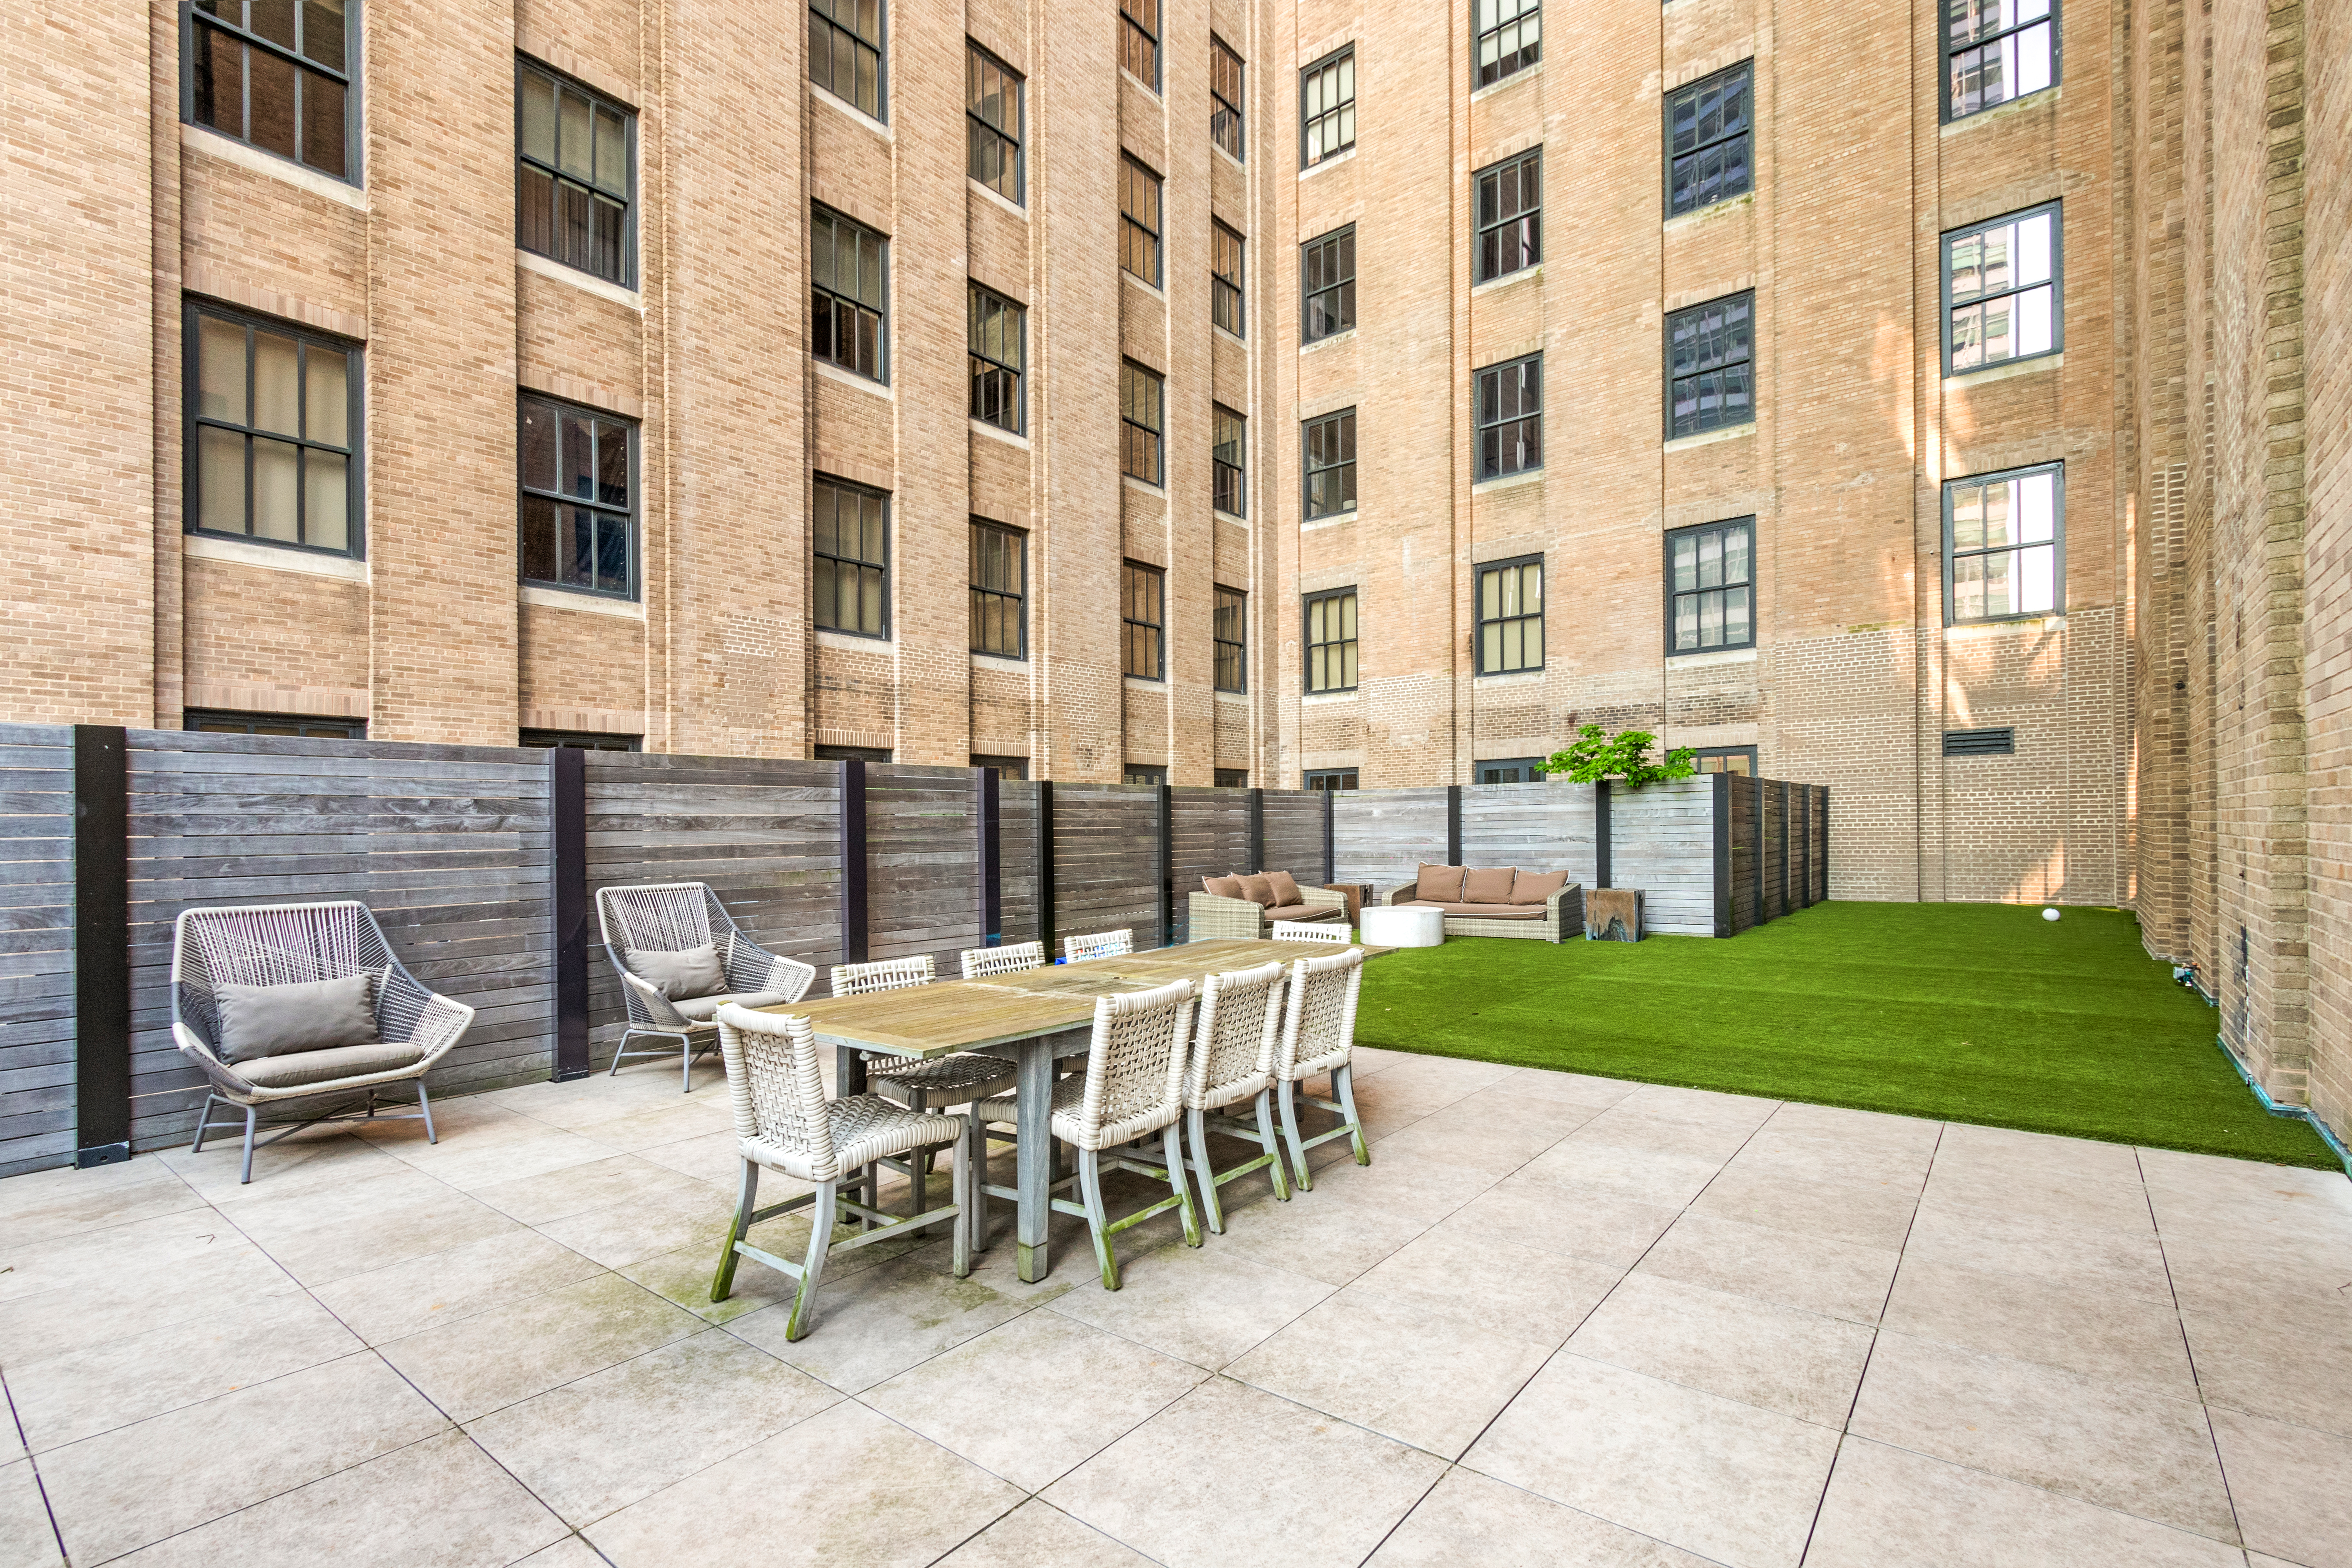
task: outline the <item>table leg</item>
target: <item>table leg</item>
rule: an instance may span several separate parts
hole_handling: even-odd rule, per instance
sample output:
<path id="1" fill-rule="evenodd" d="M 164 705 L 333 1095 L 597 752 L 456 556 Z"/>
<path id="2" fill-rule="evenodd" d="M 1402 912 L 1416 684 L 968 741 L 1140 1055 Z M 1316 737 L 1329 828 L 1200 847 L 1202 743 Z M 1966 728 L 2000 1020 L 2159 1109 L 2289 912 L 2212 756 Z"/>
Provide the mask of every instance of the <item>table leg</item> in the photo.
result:
<path id="1" fill-rule="evenodd" d="M 1055 1080 L 1053 1036 L 1023 1041 L 1018 1060 L 1017 1103 L 1017 1210 L 1015 1226 L 1018 1279 L 1025 1282 L 1040 1281 L 1049 1274 L 1051 1266 L 1048 1245 L 1054 1142 L 1050 1125 L 1050 1103 Z"/>

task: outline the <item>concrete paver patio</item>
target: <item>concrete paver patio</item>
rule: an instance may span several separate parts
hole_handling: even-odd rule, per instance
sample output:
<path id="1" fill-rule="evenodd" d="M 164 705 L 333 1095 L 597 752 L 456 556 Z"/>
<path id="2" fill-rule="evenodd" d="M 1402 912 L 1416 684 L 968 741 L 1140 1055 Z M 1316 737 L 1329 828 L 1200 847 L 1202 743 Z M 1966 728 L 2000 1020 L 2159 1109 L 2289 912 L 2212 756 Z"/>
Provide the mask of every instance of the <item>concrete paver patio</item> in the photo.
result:
<path id="1" fill-rule="evenodd" d="M 1377 1139 L 1368 1169 L 1328 1146 L 1313 1191 L 1277 1205 L 1257 1178 L 1230 1188 L 1228 1233 L 1187 1250 L 1168 1215 L 1126 1237 L 1127 1289 L 1102 1292 L 1079 1225 L 1059 1220 L 1053 1277 L 1020 1284 L 1003 1233 L 969 1280 L 953 1279 L 943 1242 L 887 1243 L 836 1260 L 810 1339 L 783 1341 L 782 1279 L 747 1263 L 727 1304 L 705 1299 L 735 1181 L 727 1103 L 711 1068 L 688 1098 L 663 1067 L 446 1101 L 437 1147 L 412 1122 L 302 1134 L 262 1153 L 241 1188 L 235 1143 L 0 1182 L 0 1367 L 16 1421 L 0 1446 L 0 1563 L 156 1563 L 669 1564 L 1450 1564 L 2196 1565 L 2352 1564 L 2352 1184 L 2337 1174 L 1446 1059 L 1360 1050 L 1357 1096 Z"/>

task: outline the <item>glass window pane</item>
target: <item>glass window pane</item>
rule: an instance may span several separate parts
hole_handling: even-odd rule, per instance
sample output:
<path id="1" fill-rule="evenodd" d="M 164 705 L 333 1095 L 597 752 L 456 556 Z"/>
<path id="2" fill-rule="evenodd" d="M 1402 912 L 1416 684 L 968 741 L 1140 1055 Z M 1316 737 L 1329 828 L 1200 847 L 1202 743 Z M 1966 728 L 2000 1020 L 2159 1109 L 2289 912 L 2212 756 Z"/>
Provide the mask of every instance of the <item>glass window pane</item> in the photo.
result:
<path id="1" fill-rule="evenodd" d="M 592 439 L 592 421 L 583 415 L 567 410 L 559 414 L 562 437 L 562 463 L 560 489 L 565 494 L 584 499 L 593 498 L 594 472 Z"/>
<path id="2" fill-rule="evenodd" d="M 598 421 L 596 426 L 598 478 L 595 498 L 604 504 L 626 508 L 630 503 L 629 435 L 627 426 L 613 421 Z"/>
<path id="3" fill-rule="evenodd" d="M 593 174 L 593 140 L 591 123 L 592 110 L 589 101 L 575 92 L 564 91 L 560 94 L 559 121 L 558 165 L 564 174 L 587 181 Z"/>
<path id="4" fill-rule="evenodd" d="M 233 432 L 211 427 L 198 427 L 198 526 L 205 530 L 241 534 L 247 531 L 246 487 L 246 437 Z"/>
<path id="5" fill-rule="evenodd" d="M 193 74 L 194 116 L 197 122 L 240 139 L 244 133 L 244 59 L 247 47 L 218 28 L 198 26 Z"/>
<path id="6" fill-rule="evenodd" d="M 2016 507 L 2016 539 L 2021 542 L 2047 542 L 2054 537 L 2055 475 L 2047 472 L 2025 476 L 2011 483 Z"/>
<path id="7" fill-rule="evenodd" d="M 551 80 L 526 71 L 519 86 L 522 153 L 550 166 L 555 163 L 555 106 L 558 89 Z"/>
<path id="8" fill-rule="evenodd" d="M 347 494 L 348 458 L 341 455 L 313 449 L 303 452 L 304 507 L 304 543 L 329 549 L 347 549 L 349 545 L 349 512 Z"/>
<path id="9" fill-rule="evenodd" d="M 296 46 L 296 0 L 250 0 L 246 24 L 250 31 L 289 49 Z"/>
<path id="10" fill-rule="evenodd" d="M 2014 352 L 2021 355 L 2046 353 L 2053 346 L 2053 289 L 2044 286 L 2025 291 L 2015 299 Z"/>
<path id="11" fill-rule="evenodd" d="M 595 183 L 601 187 L 616 195 L 625 195 L 628 189 L 628 177 L 625 121 L 613 110 L 598 108 L 595 117 Z"/>
<path id="12" fill-rule="evenodd" d="M 595 587 L 607 592 L 625 593 L 628 588 L 628 527 L 625 519 L 610 514 L 596 514 L 595 521 L 597 529 Z"/>
<path id="13" fill-rule="evenodd" d="M 2054 607 L 2054 549 L 2046 546 L 2017 552 L 2019 611 L 2029 614 L 2051 612 Z"/>
<path id="14" fill-rule="evenodd" d="M 298 448 L 289 443 L 257 438 L 253 453 L 253 534 L 257 537 L 291 542 L 299 539 L 299 480 Z"/>
<path id="15" fill-rule="evenodd" d="M 519 450 L 521 481 L 525 486 L 549 491 L 560 489 L 559 467 L 558 417 L 554 409 L 545 405 L 527 400 L 521 405 Z"/>
<path id="16" fill-rule="evenodd" d="M 305 432 L 308 439 L 339 447 L 349 447 L 349 391 L 347 384 L 348 355 L 311 344 L 305 352 Z"/>
<path id="17" fill-rule="evenodd" d="M 227 420 L 243 426 L 247 420 L 247 331 L 241 324 L 199 316 L 199 413 L 205 417 Z"/>
<path id="18" fill-rule="evenodd" d="M 2046 23 L 2022 31 L 2003 43 L 2014 46 L 2014 96 L 2035 91 L 2051 86 L 2051 29 Z"/>
<path id="19" fill-rule="evenodd" d="M 247 51 L 248 87 L 250 119 L 248 138 L 254 145 L 289 158 L 297 153 L 297 67 L 290 62 L 257 47 Z"/>
<path id="20" fill-rule="evenodd" d="M 305 0 L 302 14 L 303 53 L 310 59 L 338 70 L 346 69 L 345 40 L 346 37 L 344 0 Z"/>
<path id="21" fill-rule="evenodd" d="M 1698 535 L 1697 584 L 1702 588 L 1716 588 L 1723 583 L 1721 536 L 1719 532 L 1711 531 Z"/>
<path id="22" fill-rule="evenodd" d="M 1728 646 L 1742 646 L 1752 640 L 1750 622 L 1750 589 L 1741 587 L 1728 590 L 1724 596 L 1725 609 L 1725 640 Z"/>
<path id="23" fill-rule="evenodd" d="M 1983 487 L 1975 485 L 1954 487 L 1951 500 L 1953 546 L 1956 550 L 1971 550 L 1980 548 L 1985 544 L 1983 516 Z"/>
<path id="24" fill-rule="evenodd" d="M 273 333 L 257 331 L 254 335 L 254 427 L 290 436 L 300 435 L 299 349 L 294 340 Z"/>
<path id="25" fill-rule="evenodd" d="M 346 120 L 346 89 L 343 84 L 308 71 L 301 78 L 302 131 L 302 161 L 313 168 L 340 178 L 347 174 Z"/>

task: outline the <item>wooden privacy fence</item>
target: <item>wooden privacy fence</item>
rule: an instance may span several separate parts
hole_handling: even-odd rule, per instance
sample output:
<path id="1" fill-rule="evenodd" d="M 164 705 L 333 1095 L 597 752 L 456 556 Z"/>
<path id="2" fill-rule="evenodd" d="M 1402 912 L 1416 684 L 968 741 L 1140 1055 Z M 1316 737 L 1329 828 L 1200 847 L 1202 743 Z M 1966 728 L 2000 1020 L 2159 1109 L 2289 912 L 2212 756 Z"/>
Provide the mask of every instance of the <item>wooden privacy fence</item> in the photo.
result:
<path id="1" fill-rule="evenodd" d="M 1189 893 L 1208 875 L 1285 868 L 1303 881 L 1371 881 L 1384 895 L 1424 860 L 1568 870 L 1586 885 L 1643 888 L 1654 931 L 1725 935 L 1827 896 L 1826 791 L 1723 775 L 1634 791 L 1558 784 L 1325 793 L 1024 782 L 970 768 L 454 746 L 57 726 L 0 725 L 0 1175 L 68 1163 L 100 1163 L 187 1139 L 204 1091 L 171 1039 L 170 951 L 177 914 L 198 906 L 359 899 L 375 910 L 397 954 L 423 983 L 478 1010 L 464 1042 L 436 1068 L 435 1084 L 457 1090 L 584 1073 L 614 1049 L 625 1020 L 617 982 L 601 952 L 593 900 L 602 888 L 641 882 L 707 881 L 761 945 L 815 964 L 928 954 L 950 976 L 964 948 L 1129 927 L 1139 949 L 1185 941 Z"/>

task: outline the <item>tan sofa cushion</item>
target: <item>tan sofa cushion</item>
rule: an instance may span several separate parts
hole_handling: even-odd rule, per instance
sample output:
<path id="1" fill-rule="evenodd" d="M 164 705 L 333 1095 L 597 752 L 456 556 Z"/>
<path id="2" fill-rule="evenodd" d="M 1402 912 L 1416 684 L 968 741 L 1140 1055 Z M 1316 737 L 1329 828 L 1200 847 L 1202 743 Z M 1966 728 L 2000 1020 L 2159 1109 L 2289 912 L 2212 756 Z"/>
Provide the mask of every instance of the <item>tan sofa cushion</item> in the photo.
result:
<path id="1" fill-rule="evenodd" d="M 1344 914 L 1344 908 L 1333 906 L 1312 907 L 1299 904 L 1272 907 L 1265 911 L 1265 918 L 1270 921 L 1311 921 L 1341 918 Z"/>
<path id="2" fill-rule="evenodd" d="M 1243 896 L 1264 907 L 1272 907 L 1276 901 L 1272 885 L 1268 878 L 1263 875 L 1251 874 L 1242 876 L 1239 879 L 1244 889 Z"/>
<path id="3" fill-rule="evenodd" d="M 1448 917 L 1508 920 L 1543 920 L 1547 912 L 1542 906 L 1526 906 L 1508 904 L 1475 904 L 1454 901 L 1411 900 L 1404 907 L 1437 909 Z"/>
<path id="4" fill-rule="evenodd" d="M 407 1042 L 379 1042 L 310 1050 L 266 1058 L 236 1064 L 236 1074 L 257 1088 L 278 1089 L 369 1076 L 411 1066 L 423 1058 L 424 1050 Z"/>
<path id="5" fill-rule="evenodd" d="M 1241 878 L 1234 876 L 1221 877 L 1203 877 L 1202 881 L 1203 890 L 1212 895 L 1222 897 L 1238 899 L 1244 897 Z"/>
<path id="6" fill-rule="evenodd" d="M 1465 869 L 1459 866 L 1439 866 L 1423 863 L 1419 866 L 1414 895 L 1415 901 L 1450 901 L 1459 898 Z"/>
<path id="7" fill-rule="evenodd" d="M 1274 894 L 1274 904 L 1280 906 L 1294 906 L 1302 903 L 1299 885 L 1289 872 L 1277 870 L 1265 873 Z"/>
<path id="8" fill-rule="evenodd" d="M 1512 885 L 1508 901 L 1515 905 L 1541 905 L 1567 884 L 1568 873 L 1564 871 L 1539 873 L 1520 870 Z"/>
<path id="9" fill-rule="evenodd" d="M 1471 868 L 1466 871 L 1461 899 L 1465 903 L 1503 905 L 1511 901 L 1510 895 L 1517 871 L 1515 868 Z"/>

